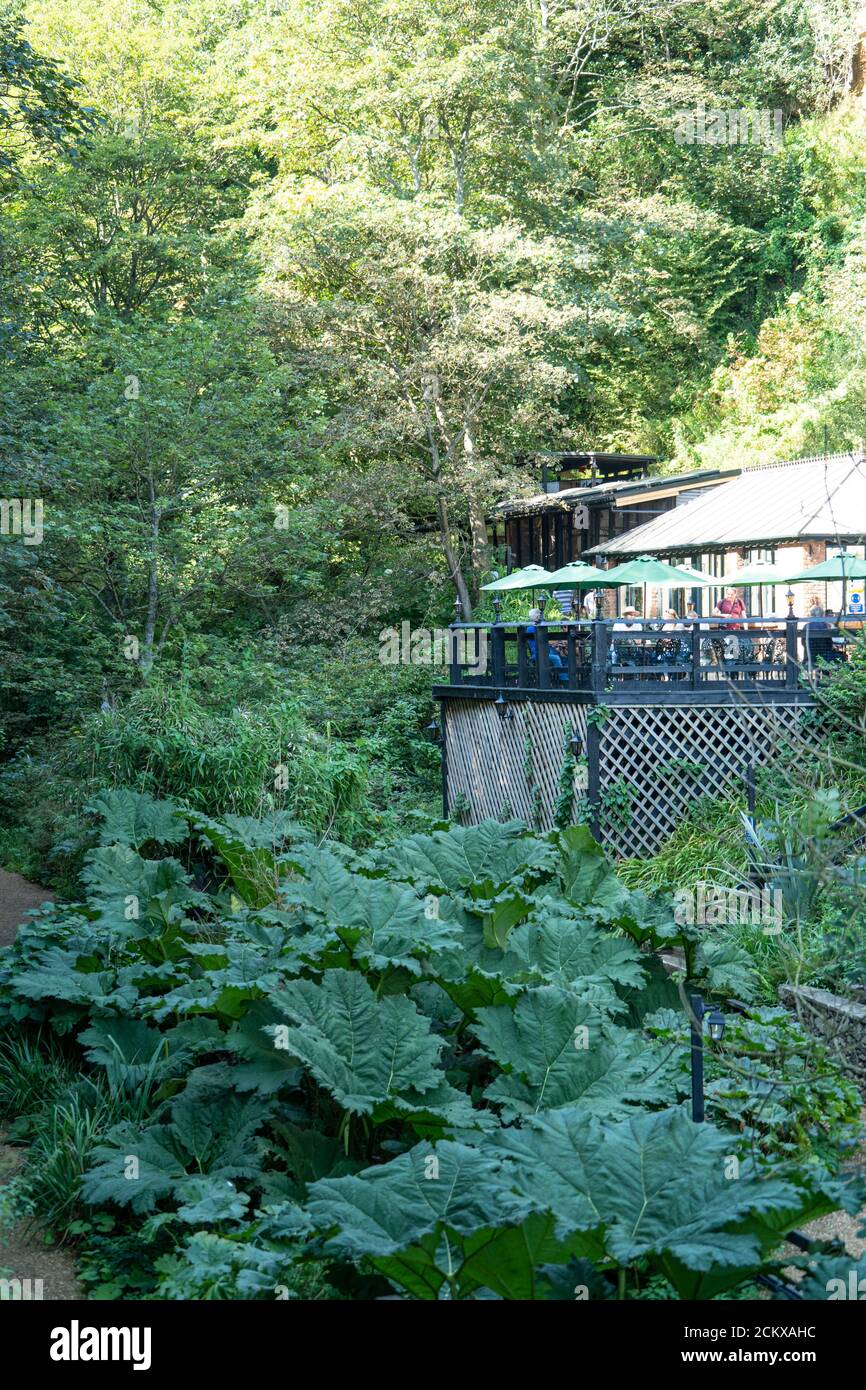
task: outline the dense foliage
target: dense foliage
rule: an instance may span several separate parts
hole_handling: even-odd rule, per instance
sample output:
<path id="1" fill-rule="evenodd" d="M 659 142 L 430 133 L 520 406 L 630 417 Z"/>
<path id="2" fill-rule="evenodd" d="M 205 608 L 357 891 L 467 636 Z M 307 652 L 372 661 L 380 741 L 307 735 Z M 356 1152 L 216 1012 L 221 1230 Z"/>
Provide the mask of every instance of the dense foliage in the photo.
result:
<path id="1" fill-rule="evenodd" d="M 782 1011 L 751 1009 L 712 1057 L 709 1124 L 694 1125 L 683 1102 L 688 1088 L 685 997 L 638 941 L 683 942 L 667 902 L 625 889 L 583 827 L 534 838 L 518 822 L 434 830 L 364 854 L 317 844 L 285 815 L 213 817 L 138 793 L 108 791 L 91 803 L 95 842 L 85 857 L 83 904 L 45 910 L 24 927 L 0 967 L 0 1011 L 7 1029 L 0 1106 L 35 1143 L 16 1201 L 81 1242 L 83 1268 L 98 1297 L 347 1297 L 398 1291 L 419 1298 L 535 1298 L 627 1295 L 655 1276 L 679 1298 L 722 1296 L 773 1265 L 787 1229 L 842 1204 L 855 1211 L 861 1192 L 838 1168 L 858 1129 L 858 1097 Z M 732 962 L 706 952 L 688 984 L 723 994 Z"/>
<path id="2" fill-rule="evenodd" d="M 677 465 L 751 463 L 850 445 L 864 434 L 864 105 L 851 90 L 855 0 L 674 1 L 536 0 L 124 0 L 122 18 L 103 0 L 9 0 L 0 6 L 0 499 L 44 504 L 41 535 L 0 534 L 0 862 L 58 890 L 59 904 L 24 927 L 0 966 L 0 1112 L 31 1153 L 24 1175 L 3 1187 L 0 1213 L 30 1211 L 76 1243 L 87 1288 L 103 1297 L 470 1297 L 735 1296 L 774 1261 L 784 1230 L 857 1197 L 838 1177 L 857 1122 L 857 1097 L 824 1050 L 775 1004 L 781 981 L 863 991 L 862 856 L 830 827 L 863 801 L 864 652 L 828 684 L 815 765 L 788 762 L 762 778 L 751 841 L 737 805 L 699 806 L 655 860 L 613 872 L 574 815 L 564 774 L 554 834 L 536 837 L 519 825 L 438 825 L 439 754 L 426 740 L 432 667 L 379 661 L 385 629 L 447 624 L 457 595 L 469 615 L 496 556 L 483 523 L 497 501 L 535 484 L 537 452 L 577 447 L 649 451 Z M 667 895 L 720 867 L 731 884 L 758 877 L 784 892 L 786 933 L 682 926 Z M 685 984 L 743 1006 L 707 1060 L 709 1125 L 687 1118 Z M 682 113 L 715 108 L 781 120 L 771 142 L 693 143 L 679 139 Z M 679 952 L 674 984 L 654 953 Z M 606 811 L 631 810 L 625 783 Z"/>
<path id="3" fill-rule="evenodd" d="M 0 28 L 0 324 L 3 354 L 1 496 L 44 500 L 43 543 L 0 535 L 0 850 L 6 862 L 71 889 L 77 865 L 51 852 L 77 840 L 82 802 L 134 762 L 138 728 L 164 740 L 163 762 L 197 724 L 178 760 L 185 765 L 207 720 L 242 730 L 246 704 L 280 692 L 300 705 L 292 737 L 311 762 L 327 743 L 357 778 L 357 825 L 337 816 L 338 835 L 396 834 L 411 807 L 430 808 L 436 787 L 419 746 L 430 672 L 378 665 L 379 632 L 390 624 L 441 625 L 458 591 L 468 612 L 492 556 L 482 521 L 495 502 L 530 482 L 532 453 L 565 445 L 640 449 L 687 461 L 767 458 L 849 441 L 862 434 L 862 111 L 845 99 L 855 29 L 849 0 L 709 4 L 512 4 L 499 0 L 410 4 L 240 0 L 130 0 L 120 22 L 100 0 L 11 0 Z M 713 109 L 780 113 L 783 139 L 729 144 L 682 142 L 678 112 Z M 125 707 L 151 681 L 179 682 L 207 713 L 190 719 L 173 704 Z M 65 778 L 100 707 L 117 712 L 108 742 L 97 734 L 87 777 Z M 221 809 L 267 802 L 273 771 L 253 788 L 245 768 Z M 177 795 L 181 768 L 133 768 L 133 785 Z M 382 726 L 395 691 L 406 704 Z"/>

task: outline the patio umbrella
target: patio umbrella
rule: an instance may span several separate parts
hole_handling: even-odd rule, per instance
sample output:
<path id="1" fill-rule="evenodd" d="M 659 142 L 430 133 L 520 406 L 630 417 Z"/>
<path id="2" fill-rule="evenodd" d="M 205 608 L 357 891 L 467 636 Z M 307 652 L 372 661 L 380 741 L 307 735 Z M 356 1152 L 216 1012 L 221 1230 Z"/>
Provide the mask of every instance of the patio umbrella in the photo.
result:
<path id="1" fill-rule="evenodd" d="M 598 585 L 605 571 L 580 561 L 574 561 L 552 572 L 547 578 L 543 587 L 571 588 L 590 587 Z"/>
<path id="2" fill-rule="evenodd" d="M 759 615 L 763 618 L 763 585 L 777 585 L 791 582 L 790 567 L 767 561 L 757 561 L 723 577 L 725 587 L 759 587 Z"/>
<path id="3" fill-rule="evenodd" d="M 845 552 L 790 577 L 788 583 L 806 583 L 812 581 L 841 581 L 843 586 L 842 597 L 842 613 L 847 611 L 847 587 L 849 579 L 866 579 L 866 561 Z"/>
<path id="4" fill-rule="evenodd" d="M 710 584 L 715 581 L 697 572 L 674 566 L 650 556 L 643 556 L 625 562 L 605 572 L 607 581 L 634 586 L 644 586 L 644 617 L 646 617 L 646 588 L 648 584 L 679 588 L 699 584 Z"/>
<path id="5" fill-rule="evenodd" d="M 553 572 L 539 587 L 554 589 L 596 589 L 606 587 L 616 587 L 621 581 L 609 579 L 609 572 L 592 565 L 579 561 L 574 561 Z"/>
<path id="6" fill-rule="evenodd" d="M 530 565 L 481 586 L 482 591 L 499 592 L 532 589 L 546 584 L 550 577 L 550 573 L 542 567 L 537 565 Z"/>
<path id="7" fill-rule="evenodd" d="M 802 583 L 811 580 L 840 580 L 844 582 L 853 578 L 866 578 L 866 561 L 857 556 L 845 553 L 788 577 L 788 583 Z"/>
<path id="8" fill-rule="evenodd" d="M 674 566 L 650 556 L 642 556 L 624 563 L 604 572 L 608 580 L 635 586 L 653 584 L 669 587 L 682 587 L 684 583 L 695 584 L 712 584 L 714 580 L 693 570 Z"/>

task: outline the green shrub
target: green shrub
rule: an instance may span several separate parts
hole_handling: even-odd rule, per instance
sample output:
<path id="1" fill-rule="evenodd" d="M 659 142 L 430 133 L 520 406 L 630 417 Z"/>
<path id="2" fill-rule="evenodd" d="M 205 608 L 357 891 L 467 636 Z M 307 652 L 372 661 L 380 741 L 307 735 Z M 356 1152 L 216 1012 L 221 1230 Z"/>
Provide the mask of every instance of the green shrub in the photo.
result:
<path id="1" fill-rule="evenodd" d="M 100 845 L 87 852 L 82 903 L 35 919 L 0 957 L 0 1018 L 9 1036 L 35 1036 L 50 1069 L 57 1038 L 81 1074 L 33 1115 L 22 1197 L 39 1217 L 82 1243 L 89 1282 L 108 1297 L 136 1287 L 129 1236 L 135 1232 L 156 1278 L 137 1284 L 140 1295 L 168 1298 L 368 1297 L 392 1286 L 412 1298 L 547 1298 L 555 1267 L 588 1260 L 601 1284 L 625 1297 L 637 1279 L 663 1278 L 682 1299 L 719 1297 L 768 1267 L 788 1227 L 863 1198 L 832 1177 L 855 1125 L 850 1098 L 805 1034 L 788 1035 L 781 1069 L 776 1023 L 757 1016 L 746 1044 L 767 1054 L 749 1084 L 772 1091 L 778 1132 L 771 1144 L 754 1111 L 759 1092 L 739 1097 L 747 1048 L 710 1059 L 716 1123 L 694 1125 L 684 1107 L 686 1051 L 681 1012 L 659 1023 L 648 1015 L 671 997 L 639 943 L 682 942 L 669 902 L 626 889 L 584 826 L 537 836 L 512 820 L 417 834 L 361 853 L 301 836 L 287 817 L 217 819 L 125 793 L 96 797 Z M 741 968 L 731 955 L 691 941 L 695 984 L 719 993 Z M 183 868 L 182 824 L 211 863 L 217 893 L 196 889 Z M 34 1098 L 33 1059 L 20 1047 L 13 1091 Z M 729 1183 L 723 1165 L 734 1152 L 740 1161 L 739 1182 Z M 158 858 L 145 859 L 135 846 L 153 846 Z"/>

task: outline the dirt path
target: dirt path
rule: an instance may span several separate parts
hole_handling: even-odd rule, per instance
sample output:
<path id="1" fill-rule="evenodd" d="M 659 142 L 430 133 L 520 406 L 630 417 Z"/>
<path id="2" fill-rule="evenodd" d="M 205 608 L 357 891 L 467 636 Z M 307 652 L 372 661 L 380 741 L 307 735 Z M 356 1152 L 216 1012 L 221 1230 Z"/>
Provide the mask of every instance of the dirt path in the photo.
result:
<path id="1" fill-rule="evenodd" d="M 0 1234 L 0 1279 L 22 1281 L 22 1292 L 28 1289 L 24 1281 L 30 1281 L 29 1296 L 49 1301 L 81 1300 L 84 1296 L 76 1276 L 74 1260 L 66 1250 L 46 1242 L 37 1228 L 27 1222 L 17 1222 L 12 1228 Z M 0 947 L 11 944 L 28 911 L 52 899 L 50 893 L 19 876 L 0 869 Z M 24 1164 L 25 1151 L 0 1142 L 0 1187 L 9 1182 Z"/>
<path id="2" fill-rule="evenodd" d="M 18 1222 L 8 1231 L 0 1234 L 0 1278 L 7 1280 L 21 1280 L 23 1297 L 27 1295 L 29 1281 L 29 1297 L 46 1301 L 81 1300 L 85 1297 L 77 1278 L 74 1260 L 67 1250 L 45 1241 L 38 1229 L 31 1222 Z M 26 1155 L 22 1149 L 11 1147 L 0 1141 L 0 1187 L 11 1180 L 24 1164 Z"/>
<path id="3" fill-rule="evenodd" d="M 25 919 L 27 911 L 53 899 L 49 891 L 30 883 L 19 875 L 8 873 L 0 868 L 0 946 L 8 945 L 13 942 L 18 928 Z"/>

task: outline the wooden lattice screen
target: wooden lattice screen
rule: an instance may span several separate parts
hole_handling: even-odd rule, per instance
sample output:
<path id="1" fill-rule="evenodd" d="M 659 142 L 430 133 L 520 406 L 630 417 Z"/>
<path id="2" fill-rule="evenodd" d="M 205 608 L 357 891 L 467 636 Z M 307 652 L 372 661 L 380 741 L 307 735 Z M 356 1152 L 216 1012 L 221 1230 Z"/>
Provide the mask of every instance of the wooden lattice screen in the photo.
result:
<path id="1" fill-rule="evenodd" d="M 469 823 L 511 815 L 547 830 L 553 823 L 554 809 L 559 790 L 559 780 L 565 754 L 564 743 L 574 729 L 586 748 L 587 726 L 586 705 L 527 702 L 513 702 L 509 705 L 510 717 L 503 722 L 489 701 L 448 701 L 445 728 L 449 804 L 453 807 L 459 796 L 468 806 L 464 819 Z M 574 779 L 576 796 L 582 791 L 579 768 Z"/>
<path id="2" fill-rule="evenodd" d="M 600 833 L 607 847 L 619 856 L 651 855 L 681 820 L 690 804 L 701 796 L 721 796 L 732 782 L 742 779 L 748 761 L 755 766 L 772 758 L 782 744 L 794 742 L 807 749 L 808 732 L 801 725 L 803 705 L 744 703 L 651 706 L 647 704 L 609 706 L 598 726 Z M 587 747 L 587 706 L 574 703 L 510 702 L 511 717 L 503 722 L 489 701 L 448 700 L 445 728 L 449 805 L 463 804 L 463 819 L 470 822 L 511 814 L 545 829 L 552 826 L 567 735 L 574 729 Z M 575 797 L 586 792 L 586 770 L 579 769 L 575 778 Z M 627 821 L 623 813 L 622 788 L 628 789 Z"/>
<path id="3" fill-rule="evenodd" d="M 601 822 L 602 839 L 617 855 L 651 855 L 679 823 L 691 803 L 702 796 L 721 797 L 732 782 L 742 780 L 748 761 L 756 766 L 772 757 L 784 743 L 805 741 L 801 724 L 802 706 L 753 702 L 747 704 L 660 706 L 613 706 L 600 731 L 601 798 L 618 782 L 624 782 L 630 793 L 631 813 L 626 827 Z"/>

